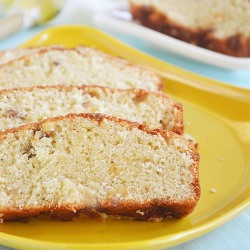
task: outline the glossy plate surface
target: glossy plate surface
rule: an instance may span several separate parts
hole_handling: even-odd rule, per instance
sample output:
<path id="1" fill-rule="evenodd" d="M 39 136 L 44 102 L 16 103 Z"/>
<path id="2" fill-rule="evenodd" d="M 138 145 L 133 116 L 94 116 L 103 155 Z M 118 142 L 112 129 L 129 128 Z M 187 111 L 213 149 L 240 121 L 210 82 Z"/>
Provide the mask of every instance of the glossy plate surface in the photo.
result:
<path id="1" fill-rule="evenodd" d="M 161 74 L 164 79 L 165 91 L 178 101 L 183 103 L 186 132 L 194 136 L 199 143 L 199 150 L 201 158 L 200 169 L 200 175 L 202 194 L 196 210 L 187 218 L 159 223 L 112 220 L 108 219 L 105 223 L 94 219 L 82 219 L 71 222 L 61 222 L 42 219 L 33 219 L 28 223 L 10 223 L 0 224 L 0 243 L 6 245 L 17 248 L 36 249 L 59 249 L 63 248 L 74 249 L 159 249 L 176 245 L 199 236 L 219 226 L 232 218 L 249 206 L 250 178 L 250 90 L 238 88 L 207 79 L 172 66 L 140 52 L 119 42 L 113 38 L 93 28 L 81 26 L 60 26 L 45 30 L 21 46 L 36 46 L 56 44 L 61 44 L 68 47 L 79 45 L 93 46 L 104 51 L 147 66 Z"/>

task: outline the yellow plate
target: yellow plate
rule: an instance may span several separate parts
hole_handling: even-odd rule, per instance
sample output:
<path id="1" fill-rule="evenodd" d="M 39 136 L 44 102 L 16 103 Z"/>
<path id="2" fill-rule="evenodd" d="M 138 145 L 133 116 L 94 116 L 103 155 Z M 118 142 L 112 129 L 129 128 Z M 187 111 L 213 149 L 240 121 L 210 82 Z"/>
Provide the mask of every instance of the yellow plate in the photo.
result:
<path id="1" fill-rule="evenodd" d="M 38 219 L 32 219 L 28 224 L 18 223 L 8 223 L 0 225 L 0 243 L 6 245 L 17 248 L 36 249 L 58 249 L 62 248 L 77 249 L 158 249 L 175 245 L 197 237 L 219 226 L 232 218 L 249 206 L 250 178 L 250 91 L 223 84 L 185 71 L 144 54 L 132 48 L 93 28 L 81 26 L 60 26 L 45 30 L 21 46 L 36 46 L 58 44 L 70 47 L 80 44 L 89 45 L 135 62 L 146 65 L 160 73 L 164 79 L 165 90 L 177 100 L 183 103 L 186 131 L 194 136 L 199 141 L 199 149 L 201 157 L 200 172 L 202 195 L 197 207 L 191 215 L 183 219 L 160 223 L 111 220 L 104 222 L 88 219 L 82 219 L 72 222 L 62 222 Z"/>

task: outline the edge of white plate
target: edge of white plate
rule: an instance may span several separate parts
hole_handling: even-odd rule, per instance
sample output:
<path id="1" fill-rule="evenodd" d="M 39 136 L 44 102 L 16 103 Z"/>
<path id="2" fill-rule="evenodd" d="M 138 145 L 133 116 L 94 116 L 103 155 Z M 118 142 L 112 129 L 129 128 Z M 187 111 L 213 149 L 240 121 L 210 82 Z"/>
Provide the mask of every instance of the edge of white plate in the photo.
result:
<path id="1" fill-rule="evenodd" d="M 100 28 L 104 28 L 109 30 L 131 35 L 145 40 L 164 49 L 197 61 L 216 66 L 226 69 L 235 70 L 246 69 L 250 69 L 250 58 L 239 58 L 225 55 L 202 48 L 179 40 L 150 29 L 142 26 L 132 21 L 124 21 L 117 18 L 111 16 L 111 10 L 107 10 L 97 14 L 93 16 L 93 21 L 96 26 Z"/>

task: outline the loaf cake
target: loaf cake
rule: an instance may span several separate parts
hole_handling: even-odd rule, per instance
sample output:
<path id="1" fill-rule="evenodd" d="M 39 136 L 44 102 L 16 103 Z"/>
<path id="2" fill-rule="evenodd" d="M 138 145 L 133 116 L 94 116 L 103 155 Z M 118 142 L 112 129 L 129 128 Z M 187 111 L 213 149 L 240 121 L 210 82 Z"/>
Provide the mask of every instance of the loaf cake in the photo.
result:
<path id="1" fill-rule="evenodd" d="M 179 134 L 183 134 L 183 121 L 182 108 L 181 104 L 177 104 L 168 96 L 160 92 L 153 92 L 137 89 L 122 90 L 120 89 L 112 89 L 107 87 L 89 86 L 48 86 L 42 87 L 37 86 L 33 87 L 5 90 L 0 91 L 0 130 L 16 127 L 23 124 L 34 122 L 50 117 L 72 113 L 103 113 L 144 124 L 150 125 L 150 127 L 167 129 L 175 132 Z"/>
<path id="2" fill-rule="evenodd" d="M 152 91 L 158 91 L 162 89 L 162 79 L 155 73 L 144 67 L 133 64 L 127 61 L 104 53 L 93 48 L 85 47 L 80 47 L 74 48 L 66 48 L 50 47 L 37 51 L 0 65 L 0 89 L 7 89 L 19 87 L 25 87 L 43 85 L 99 85 L 122 89 L 135 88 L 139 88 Z"/>
<path id="3" fill-rule="evenodd" d="M 232 56 L 241 57 L 250 57 L 250 0 L 240 0 L 236 1 L 232 0 L 217 1 L 199 0 L 201 1 L 191 0 L 184 0 L 180 1 L 170 0 L 130 0 L 130 8 L 133 18 L 145 26 L 153 29 L 165 34 L 190 43 L 218 52 Z"/>
<path id="4" fill-rule="evenodd" d="M 150 220 L 159 221 L 166 218 L 180 218 L 192 212 L 196 205 L 200 195 L 199 178 L 198 174 L 199 156 L 193 146 L 182 137 L 173 132 L 159 129 L 150 130 L 147 126 L 112 117 L 99 114 L 88 114 L 71 114 L 54 118 L 50 118 L 36 123 L 27 124 L 17 128 L 0 132 L 0 216 L 2 221 L 16 220 L 26 217 L 49 214 L 61 219 L 68 218 L 73 215 L 85 214 L 89 212 L 125 217 L 140 220 Z"/>

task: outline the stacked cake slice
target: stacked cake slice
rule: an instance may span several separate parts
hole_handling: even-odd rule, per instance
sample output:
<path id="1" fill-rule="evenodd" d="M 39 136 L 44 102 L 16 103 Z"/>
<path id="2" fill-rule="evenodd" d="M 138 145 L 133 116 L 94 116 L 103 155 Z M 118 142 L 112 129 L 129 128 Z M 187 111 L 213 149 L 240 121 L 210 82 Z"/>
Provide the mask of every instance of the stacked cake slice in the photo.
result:
<path id="1" fill-rule="evenodd" d="M 42 214 L 49 214 L 60 219 L 67 219 L 86 214 L 93 213 L 143 220 L 159 221 L 170 217 L 179 218 L 185 216 L 192 212 L 200 198 L 199 171 L 199 155 L 193 145 L 183 137 L 183 122 L 182 105 L 174 102 L 171 97 L 161 92 L 161 77 L 149 69 L 106 54 L 93 48 L 81 47 L 70 49 L 55 46 L 50 47 L 7 50 L 0 54 L 0 144 L 0 217 L 2 221 L 17 220 Z"/>

